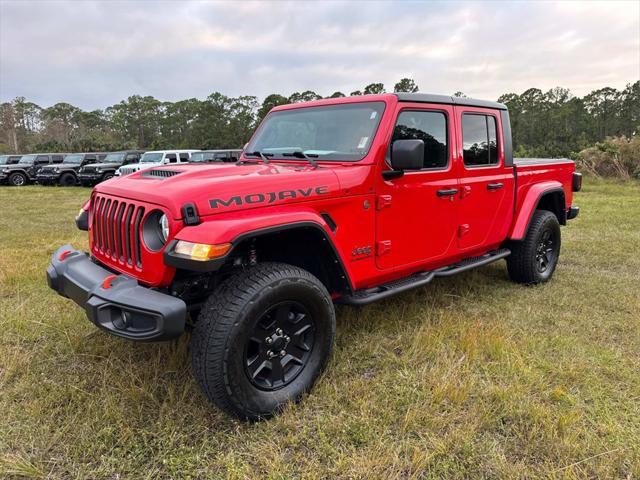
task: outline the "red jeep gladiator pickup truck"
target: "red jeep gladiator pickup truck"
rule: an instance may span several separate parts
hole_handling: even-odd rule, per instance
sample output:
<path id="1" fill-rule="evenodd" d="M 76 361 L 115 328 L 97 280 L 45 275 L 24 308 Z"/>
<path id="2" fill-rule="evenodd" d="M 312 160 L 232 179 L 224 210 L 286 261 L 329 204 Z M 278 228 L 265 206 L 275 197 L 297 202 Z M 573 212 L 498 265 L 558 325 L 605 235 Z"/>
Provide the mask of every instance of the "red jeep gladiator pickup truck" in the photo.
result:
<path id="1" fill-rule="evenodd" d="M 92 323 L 115 335 L 137 341 L 166 340 L 180 336 L 188 325 L 193 325 L 192 358 L 194 374 L 208 398 L 230 414 L 247 419 L 266 418 L 310 389 L 328 361 L 335 335 L 334 303 L 362 305 L 504 258 L 512 280 L 529 285 L 550 280 L 560 253 L 560 227 L 579 213 L 571 198 L 582 182 L 571 160 L 530 159 L 514 161 L 508 111 L 504 105 L 493 102 L 436 95 L 399 93 L 323 100 L 274 108 L 261 123 L 237 163 L 162 166 L 98 184 L 76 218 L 77 226 L 89 233 L 89 253 L 64 245 L 54 253 L 47 271 L 49 287 L 83 307 Z"/>

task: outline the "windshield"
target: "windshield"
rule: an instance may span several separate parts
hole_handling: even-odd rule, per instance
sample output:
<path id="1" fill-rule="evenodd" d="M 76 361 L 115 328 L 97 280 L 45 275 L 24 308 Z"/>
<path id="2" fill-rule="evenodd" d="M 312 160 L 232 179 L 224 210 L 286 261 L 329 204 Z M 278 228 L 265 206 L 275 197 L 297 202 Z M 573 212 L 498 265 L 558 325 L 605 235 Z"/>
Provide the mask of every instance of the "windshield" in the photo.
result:
<path id="1" fill-rule="evenodd" d="M 195 152 L 191 155 L 190 162 L 200 162 L 213 161 L 214 159 L 214 155 L 216 155 L 212 152 Z"/>
<path id="2" fill-rule="evenodd" d="M 83 155 L 77 154 L 73 155 L 67 155 L 64 159 L 62 163 L 67 164 L 79 164 L 81 163 L 83 159 Z"/>
<path id="3" fill-rule="evenodd" d="M 125 153 L 116 153 L 112 154 L 108 154 L 104 159 L 103 162 L 106 163 L 123 163 L 125 157 Z"/>
<path id="4" fill-rule="evenodd" d="M 357 161 L 365 157 L 369 150 L 385 106 L 383 102 L 360 103 L 301 108 L 270 113 L 244 152 L 259 152 L 272 158 L 276 157 L 291 158 L 291 153 L 301 151 L 320 160 Z"/>
<path id="5" fill-rule="evenodd" d="M 148 153 L 144 153 L 140 161 L 142 163 L 159 163 L 161 162 L 163 157 L 163 153 L 161 152 L 150 152 Z"/>
<path id="6" fill-rule="evenodd" d="M 19 162 L 21 164 L 33 164 L 35 159 L 35 155 L 24 155 L 26 156 L 22 156 Z"/>

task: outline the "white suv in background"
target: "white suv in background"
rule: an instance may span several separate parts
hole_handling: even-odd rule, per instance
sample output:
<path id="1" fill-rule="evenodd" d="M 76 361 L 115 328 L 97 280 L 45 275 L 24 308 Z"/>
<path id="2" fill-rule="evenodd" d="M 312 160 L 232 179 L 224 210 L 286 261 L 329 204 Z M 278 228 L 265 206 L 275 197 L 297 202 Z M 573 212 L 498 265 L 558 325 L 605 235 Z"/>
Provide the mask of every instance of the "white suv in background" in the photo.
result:
<path id="1" fill-rule="evenodd" d="M 167 150 L 165 151 L 148 151 L 143 154 L 139 162 L 140 163 L 130 164 L 120 167 L 115 173 L 116 176 L 124 176 L 138 171 L 169 164 L 175 164 L 188 163 L 193 152 L 197 152 L 200 150 Z"/>

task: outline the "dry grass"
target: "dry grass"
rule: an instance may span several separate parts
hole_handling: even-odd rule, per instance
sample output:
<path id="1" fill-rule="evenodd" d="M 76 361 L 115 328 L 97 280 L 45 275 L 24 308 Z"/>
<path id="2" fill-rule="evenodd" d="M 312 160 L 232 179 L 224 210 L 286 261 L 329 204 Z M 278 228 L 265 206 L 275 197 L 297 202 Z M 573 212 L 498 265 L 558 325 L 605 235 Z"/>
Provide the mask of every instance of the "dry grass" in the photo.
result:
<path id="1" fill-rule="evenodd" d="M 231 420 L 206 403 L 191 377 L 187 337 L 168 344 L 134 344 L 109 336 L 90 325 L 79 308 L 47 289 L 43 273 L 53 249 L 66 242 L 86 247 L 85 235 L 74 228 L 73 217 L 89 190 L 35 187 L 0 189 L 0 477 L 67 478 L 499 478 L 640 478 L 640 255 L 640 186 L 636 183 L 620 184 L 589 180 L 575 202 L 583 208 L 580 217 L 563 229 L 564 243 L 560 266 L 552 283 L 530 289 L 508 282 L 503 262 L 450 279 L 438 280 L 427 287 L 363 309 L 339 309 L 337 345 L 328 369 L 310 397 L 272 421 L 249 425 Z"/>

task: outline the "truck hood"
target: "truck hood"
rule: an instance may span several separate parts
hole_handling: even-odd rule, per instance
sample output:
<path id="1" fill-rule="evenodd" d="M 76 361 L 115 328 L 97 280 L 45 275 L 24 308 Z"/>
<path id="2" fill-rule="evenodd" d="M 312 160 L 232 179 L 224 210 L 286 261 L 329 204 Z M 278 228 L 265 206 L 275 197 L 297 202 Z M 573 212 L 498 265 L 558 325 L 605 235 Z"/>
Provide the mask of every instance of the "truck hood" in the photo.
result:
<path id="1" fill-rule="evenodd" d="M 339 194 L 340 186 L 337 175 L 332 168 L 324 166 L 314 168 L 309 165 L 289 164 L 244 164 L 213 163 L 209 164 L 184 164 L 144 170 L 122 177 L 117 177 L 100 184 L 95 188 L 96 192 L 154 204 L 165 207 L 175 219 L 182 218 L 181 208 L 189 202 L 195 205 L 200 216 L 204 216 L 262 207 L 308 201 Z"/>
<path id="2" fill-rule="evenodd" d="M 83 168 L 99 169 L 104 168 L 118 168 L 123 165 L 120 163 L 93 163 L 91 164 L 87 164 L 82 167 Z"/>

